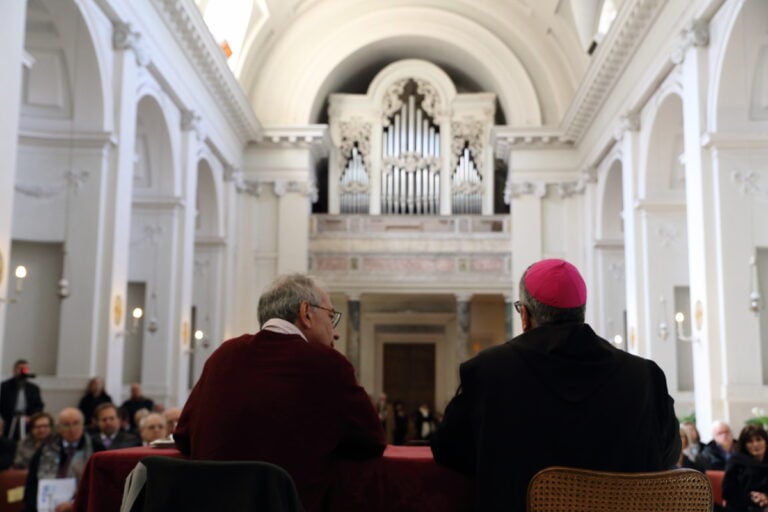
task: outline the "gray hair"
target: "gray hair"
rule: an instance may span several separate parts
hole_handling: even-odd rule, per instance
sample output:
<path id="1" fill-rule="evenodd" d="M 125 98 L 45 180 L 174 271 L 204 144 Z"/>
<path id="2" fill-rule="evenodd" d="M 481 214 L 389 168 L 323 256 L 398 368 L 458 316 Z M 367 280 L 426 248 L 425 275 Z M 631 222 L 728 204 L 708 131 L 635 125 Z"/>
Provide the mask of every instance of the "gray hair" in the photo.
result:
<path id="1" fill-rule="evenodd" d="M 297 319 L 301 302 L 306 301 L 312 304 L 319 304 L 321 300 L 318 292 L 319 288 L 318 283 L 309 276 L 299 273 L 279 276 L 260 297 L 258 305 L 258 322 L 263 325 L 268 320 L 274 318 L 282 319 L 292 323 Z"/>
<path id="2" fill-rule="evenodd" d="M 521 278 L 519 286 L 520 298 L 520 302 L 526 306 L 533 321 L 536 326 L 555 325 L 569 323 L 584 323 L 585 317 L 586 304 L 573 308 L 559 308 L 547 305 L 540 302 L 532 296 L 525 285 L 525 278 L 528 272 L 531 267 L 528 267 Z"/>

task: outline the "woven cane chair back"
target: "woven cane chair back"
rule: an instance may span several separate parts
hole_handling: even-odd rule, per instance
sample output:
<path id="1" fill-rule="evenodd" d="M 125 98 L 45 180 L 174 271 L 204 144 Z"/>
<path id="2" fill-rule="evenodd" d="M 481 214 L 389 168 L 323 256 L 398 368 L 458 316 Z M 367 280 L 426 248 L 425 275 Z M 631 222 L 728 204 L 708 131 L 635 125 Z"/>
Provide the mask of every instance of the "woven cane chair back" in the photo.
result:
<path id="1" fill-rule="evenodd" d="M 711 512 L 713 504 L 713 495 L 708 478 L 702 473 L 688 469 L 683 469 L 643 473 L 615 473 L 563 467 L 550 467 L 537 472 L 528 485 L 527 512 Z"/>

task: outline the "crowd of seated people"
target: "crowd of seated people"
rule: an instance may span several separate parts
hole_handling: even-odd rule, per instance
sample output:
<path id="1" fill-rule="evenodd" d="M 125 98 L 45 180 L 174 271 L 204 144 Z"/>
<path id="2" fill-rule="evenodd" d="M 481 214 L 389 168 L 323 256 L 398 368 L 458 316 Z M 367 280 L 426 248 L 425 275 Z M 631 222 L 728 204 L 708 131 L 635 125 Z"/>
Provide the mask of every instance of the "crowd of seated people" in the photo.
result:
<path id="1" fill-rule="evenodd" d="M 14 364 L 14 376 L 4 383 L 4 388 L 20 389 L 14 397 L 25 393 L 33 398 L 29 402 L 32 406 L 13 414 L 12 418 L 18 426 L 13 433 L 6 430 L 0 417 L 0 436 L 0 471 L 12 468 L 28 471 L 24 495 L 24 510 L 32 512 L 37 510 L 37 492 L 40 479 L 73 477 L 78 481 L 91 454 L 98 451 L 146 445 L 156 440 L 166 438 L 173 431 L 181 411 L 178 407 L 165 410 L 142 394 L 140 384 L 131 384 L 131 396 L 119 408 L 105 391 L 103 381 L 99 376 L 91 378 L 77 407 L 66 407 L 57 413 L 56 420 L 52 414 L 43 410 L 44 405 L 37 386 L 27 380 L 35 375 L 29 372 L 27 360 L 20 360 Z M 71 510 L 72 501 L 56 506 L 56 512 Z M 10 410 L 18 409 L 12 401 L 6 408 Z M 10 438 L 8 433 L 19 439 Z"/>
<path id="2" fill-rule="evenodd" d="M 409 411 L 404 403 L 399 400 L 389 403 L 386 394 L 382 393 L 374 404 L 385 432 L 388 444 L 399 445 L 415 445 L 428 443 L 440 422 L 441 416 L 431 410 L 428 404 L 422 403 L 413 411 Z"/>

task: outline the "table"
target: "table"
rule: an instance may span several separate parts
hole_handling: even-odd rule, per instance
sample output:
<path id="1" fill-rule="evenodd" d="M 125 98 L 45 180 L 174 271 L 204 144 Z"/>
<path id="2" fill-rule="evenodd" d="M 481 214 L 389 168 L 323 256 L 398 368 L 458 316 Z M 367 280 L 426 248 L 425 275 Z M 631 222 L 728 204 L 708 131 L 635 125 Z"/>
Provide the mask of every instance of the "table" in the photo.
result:
<path id="1" fill-rule="evenodd" d="M 386 447 L 383 457 L 361 461 L 341 461 L 329 495 L 330 509 L 334 512 L 464 512 L 472 510 L 473 501 L 471 480 L 460 474 L 436 464 L 428 446 L 393 446 Z M 182 457 L 176 449 L 158 449 L 140 447 L 94 453 L 85 470 L 78 489 L 75 510 L 79 512 L 119 512 L 125 479 L 128 474 L 143 457 L 153 455 Z"/>

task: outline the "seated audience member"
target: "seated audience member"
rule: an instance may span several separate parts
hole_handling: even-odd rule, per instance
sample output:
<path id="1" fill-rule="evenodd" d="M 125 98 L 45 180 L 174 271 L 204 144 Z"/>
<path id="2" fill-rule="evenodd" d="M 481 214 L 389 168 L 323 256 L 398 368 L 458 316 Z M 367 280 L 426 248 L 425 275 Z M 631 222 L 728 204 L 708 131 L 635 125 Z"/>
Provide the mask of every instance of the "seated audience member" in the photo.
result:
<path id="1" fill-rule="evenodd" d="M 422 403 L 414 414 L 414 422 L 416 439 L 422 441 L 426 441 L 431 438 L 436 428 L 437 423 L 432 412 L 427 404 Z"/>
<path id="2" fill-rule="evenodd" d="M 738 451 L 737 445 L 734 441 L 732 431 L 729 425 L 721 421 L 715 421 L 712 426 L 712 434 L 713 440 L 706 444 L 701 453 L 697 461 L 707 470 L 725 470 L 727 462 L 733 454 Z"/>
<path id="3" fill-rule="evenodd" d="M 626 472 L 659 471 L 670 467 L 678 460 L 681 444 L 678 423 L 662 370 L 653 362 L 624 352 L 598 336 L 584 321 L 587 292 L 583 278 L 574 266 L 564 260 L 550 259 L 533 264 L 525 271 L 519 284 L 520 300 L 514 306 L 521 316 L 523 333 L 503 345 L 488 348 L 460 366 L 460 388 L 445 410 L 443 420 L 431 440 L 433 453 L 438 463 L 475 476 L 476 510 L 482 512 L 525 511 L 528 482 L 536 472 L 548 466 L 568 466 L 599 470 Z M 568 425 L 569 435 L 563 436 L 562 425 Z"/>
<path id="4" fill-rule="evenodd" d="M 174 433 L 174 439 L 181 452 L 195 459 L 216 460 L 257 460 L 270 462 L 286 469 L 295 481 L 306 510 L 312 512 L 320 510 L 330 484 L 335 460 L 348 458 L 359 459 L 380 456 L 385 447 L 382 425 L 366 391 L 356 382 L 353 368 L 344 356 L 333 349 L 333 341 L 338 337 L 335 328 L 341 315 L 334 310 L 329 295 L 307 276 L 296 274 L 280 277 L 259 297 L 258 314 L 262 329 L 256 334 L 247 334 L 224 342 L 207 360 L 200 378 L 191 392 Z"/>
<path id="5" fill-rule="evenodd" d="M 686 421 L 681 424 L 681 428 L 686 430 L 688 439 L 690 442 L 688 446 L 685 450 L 686 455 L 690 460 L 695 461 L 699 458 L 705 445 L 701 441 L 700 435 L 695 425 L 692 421 Z"/>
<path id="6" fill-rule="evenodd" d="M 37 500 L 38 482 L 42 479 L 75 477 L 78 482 L 88 460 L 94 450 L 90 437 L 84 433 L 84 417 L 79 409 L 72 407 L 68 407 L 59 412 L 58 421 L 56 427 L 57 433 L 44 442 L 32 458 L 29 468 L 24 493 L 25 512 L 37 512 Z M 56 507 L 56 512 L 63 512 L 71 510 L 73 503 L 69 502 Z"/>
<path id="7" fill-rule="evenodd" d="M 152 411 L 154 407 L 154 401 L 144 396 L 143 397 L 141 386 L 139 383 L 133 383 L 130 387 L 130 397 L 122 403 L 122 407 L 126 409 L 131 422 L 131 429 L 135 431 L 138 427 L 137 423 L 135 423 L 135 415 L 138 410 L 145 409 Z"/>
<path id="8" fill-rule="evenodd" d="M 53 425 L 54 421 L 52 416 L 45 412 L 41 412 L 31 415 L 29 423 L 29 435 L 18 443 L 13 466 L 19 469 L 27 469 L 34 454 L 37 450 L 53 433 Z"/>
<path id="9" fill-rule="evenodd" d="M 166 421 L 166 430 L 167 436 L 171 436 L 173 433 L 179 420 L 182 410 L 182 409 L 177 407 L 173 407 L 165 410 L 163 414 Z"/>
<path id="10" fill-rule="evenodd" d="M 680 430 L 680 435 L 682 446 L 678 460 L 672 468 L 685 468 L 694 469 L 701 472 L 704 471 L 703 467 L 688 457 L 686 451 L 690 444 L 688 432 L 685 428 L 681 427 Z"/>
<path id="11" fill-rule="evenodd" d="M 97 406 L 103 403 L 112 403 L 112 398 L 104 391 L 104 383 L 101 377 L 95 376 L 90 379 L 87 386 L 84 394 L 80 400 L 78 407 L 82 411 L 86 421 L 86 428 L 93 426 L 95 432 L 95 424 L 94 413 Z"/>
<path id="12" fill-rule="evenodd" d="M 0 472 L 11 467 L 13 463 L 16 450 L 17 443 L 1 434 L 2 430 L 0 430 Z M 3 422 L 0 417 L 0 429 L 2 428 Z"/>
<path id="13" fill-rule="evenodd" d="M 400 401 L 396 401 L 394 404 L 394 417 L 393 440 L 393 444 L 398 445 L 404 445 L 407 439 L 409 430 L 409 418 L 404 404 Z"/>
<path id="14" fill-rule="evenodd" d="M 139 425 L 142 419 L 150 414 L 150 410 L 145 408 L 141 408 L 134 413 L 133 420 L 133 424 L 136 426 L 129 431 L 137 436 L 139 436 Z"/>
<path id="15" fill-rule="evenodd" d="M 141 419 L 139 426 L 142 443 L 145 447 L 153 441 L 165 438 L 166 436 L 166 421 L 162 414 L 156 413 L 151 413 Z"/>
<path id="16" fill-rule="evenodd" d="M 98 431 L 93 437 L 93 444 L 96 451 L 117 449 L 140 446 L 141 442 L 138 437 L 130 433 L 121 431 L 117 408 L 113 403 L 105 403 L 97 406 L 94 414 Z"/>
<path id="17" fill-rule="evenodd" d="M 766 456 L 766 447 L 768 443 L 768 435 L 761 426 L 747 425 L 741 431 L 738 441 L 738 450 L 729 458 L 723 482 L 722 492 L 726 505 L 726 510 L 736 512 L 763 512 L 768 506 L 768 460 Z"/>

